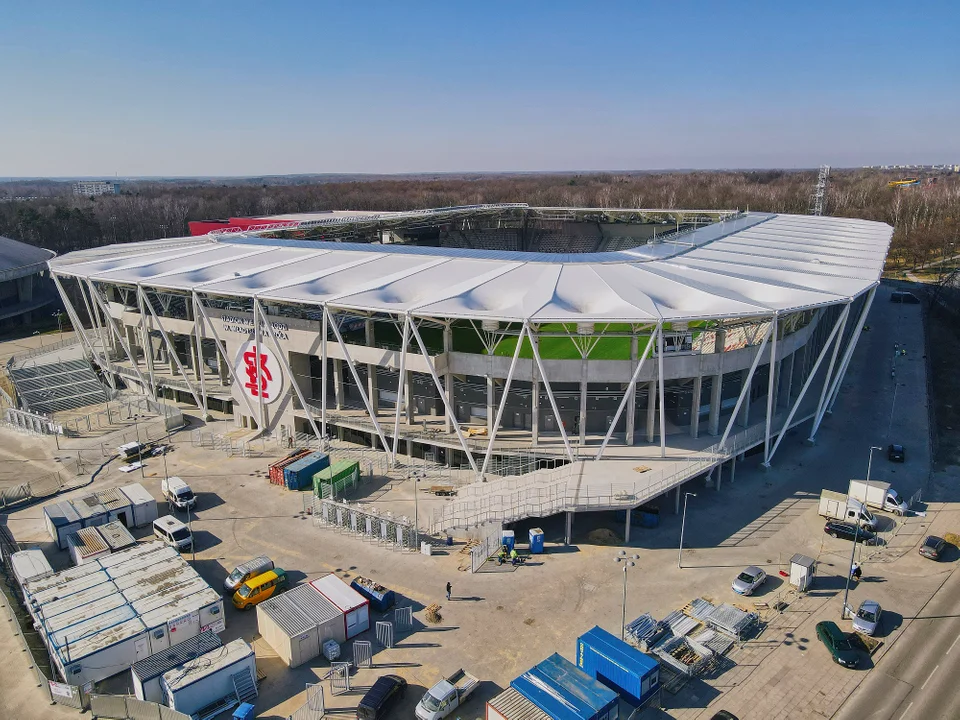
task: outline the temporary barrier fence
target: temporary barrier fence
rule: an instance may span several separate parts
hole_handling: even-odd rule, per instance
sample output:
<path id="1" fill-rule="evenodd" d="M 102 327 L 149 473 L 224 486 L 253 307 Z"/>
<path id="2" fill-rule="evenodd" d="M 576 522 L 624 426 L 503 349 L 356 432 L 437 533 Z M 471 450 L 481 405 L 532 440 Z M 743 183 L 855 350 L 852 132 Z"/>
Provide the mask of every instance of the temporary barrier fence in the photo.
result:
<path id="1" fill-rule="evenodd" d="M 322 684 L 306 684 L 306 703 L 288 717 L 288 720 L 322 720 L 325 714 L 325 708 Z"/>
<path id="2" fill-rule="evenodd" d="M 354 641 L 352 645 L 352 656 L 354 665 L 359 668 L 364 667 L 368 668 L 372 666 L 372 649 L 370 641 Z"/>
<path id="3" fill-rule="evenodd" d="M 388 621 L 376 621 L 376 636 L 378 644 L 383 648 L 392 648 L 394 644 L 393 624 Z"/>
<path id="4" fill-rule="evenodd" d="M 413 628 L 412 613 L 412 607 L 408 606 L 398 607 L 394 609 L 394 625 L 397 632 L 402 633 L 409 632 Z"/>
<path id="5" fill-rule="evenodd" d="M 89 698 L 91 715 L 96 718 L 109 718 L 113 720 L 190 720 L 190 716 L 156 703 L 140 700 L 133 696 L 120 696 L 91 694 Z"/>
<path id="6" fill-rule="evenodd" d="M 350 668 L 351 664 L 347 662 L 332 662 L 329 675 L 331 686 L 331 693 L 335 696 L 347 693 L 351 690 L 350 679 Z"/>
<path id="7" fill-rule="evenodd" d="M 405 517 L 397 517 L 389 513 L 380 513 L 365 507 L 312 496 L 312 512 L 315 524 L 319 527 L 325 527 L 343 533 L 356 535 L 392 549 L 418 551 L 417 536 L 412 523 Z"/>

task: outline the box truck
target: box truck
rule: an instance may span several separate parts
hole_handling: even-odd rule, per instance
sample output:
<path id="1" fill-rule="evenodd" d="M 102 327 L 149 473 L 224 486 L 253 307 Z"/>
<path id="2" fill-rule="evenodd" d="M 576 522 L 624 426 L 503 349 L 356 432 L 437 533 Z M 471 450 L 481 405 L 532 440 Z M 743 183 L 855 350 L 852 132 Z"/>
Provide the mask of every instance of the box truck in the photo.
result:
<path id="1" fill-rule="evenodd" d="M 896 491 L 887 482 L 872 481 L 868 484 L 865 480 L 851 480 L 849 485 L 848 496 L 864 503 L 870 507 L 894 513 L 903 516 L 908 509 L 908 505 Z"/>
<path id="2" fill-rule="evenodd" d="M 859 525 L 874 530 L 877 526 L 877 519 L 860 500 L 850 498 L 842 493 L 826 490 L 822 490 L 819 503 L 819 514 L 828 518 Z"/>

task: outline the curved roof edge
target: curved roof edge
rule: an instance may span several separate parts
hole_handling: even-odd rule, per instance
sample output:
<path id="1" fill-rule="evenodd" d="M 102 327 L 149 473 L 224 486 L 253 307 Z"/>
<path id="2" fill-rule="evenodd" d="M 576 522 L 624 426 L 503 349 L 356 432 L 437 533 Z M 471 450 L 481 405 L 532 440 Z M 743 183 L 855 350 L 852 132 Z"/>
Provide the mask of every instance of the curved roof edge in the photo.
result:
<path id="1" fill-rule="evenodd" d="M 7 281 L 30 275 L 46 269 L 48 261 L 56 256 L 55 252 L 6 237 L 0 235 L 0 281 Z"/>

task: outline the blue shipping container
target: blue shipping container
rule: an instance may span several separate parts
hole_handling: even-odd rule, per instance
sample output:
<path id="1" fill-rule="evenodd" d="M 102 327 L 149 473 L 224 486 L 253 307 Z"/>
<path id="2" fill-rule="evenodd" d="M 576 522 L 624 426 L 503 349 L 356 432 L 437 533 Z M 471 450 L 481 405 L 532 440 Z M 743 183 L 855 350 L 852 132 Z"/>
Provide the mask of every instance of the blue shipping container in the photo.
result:
<path id="1" fill-rule="evenodd" d="M 531 554 L 542 554 L 544 551 L 544 533 L 542 529 L 538 528 L 533 528 L 529 530 L 529 548 Z"/>
<path id="2" fill-rule="evenodd" d="M 629 703 L 638 706 L 647 701 L 659 688 L 659 662 L 599 627 L 595 626 L 577 640 L 577 666 L 587 674 L 615 691 Z"/>
<path id="3" fill-rule="evenodd" d="M 618 720 L 618 695 L 589 676 L 558 654 L 554 654 L 512 681 L 512 687 L 555 720 Z"/>
<path id="4" fill-rule="evenodd" d="M 313 489 L 313 475 L 330 466 L 330 460 L 328 454 L 321 452 L 315 452 L 289 465 L 284 468 L 284 482 L 287 489 L 292 490 Z"/>

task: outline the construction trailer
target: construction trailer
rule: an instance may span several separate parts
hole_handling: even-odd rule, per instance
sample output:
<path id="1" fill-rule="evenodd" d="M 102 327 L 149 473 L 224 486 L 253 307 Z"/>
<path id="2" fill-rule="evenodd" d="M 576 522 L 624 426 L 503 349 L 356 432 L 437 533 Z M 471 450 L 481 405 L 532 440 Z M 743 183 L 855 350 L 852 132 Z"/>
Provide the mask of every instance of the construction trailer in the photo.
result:
<path id="1" fill-rule="evenodd" d="M 135 483 L 118 488 L 130 501 L 133 518 L 131 526 L 137 528 L 151 525 L 158 517 L 157 501 L 141 484 Z"/>
<path id="2" fill-rule="evenodd" d="M 197 635 L 205 629 L 220 633 L 225 627 L 222 597 L 206 584 L 176 551 L 158 542 L 148 542 L 87 562 L 77 567 L 27 582 L 24 586 L 25 603 L 46 646 L 57 674 L 70 684 L 77 685 L 99 681 L 127 670 L 136 662 Z"/>
<path id="3" fill-rule="evenodd" d="M 493 698 L 487 701 L 486 705 L 485 720 L 551 720 L 550 716 L 512 687 L 508 688 Z"/>
<path id="4" fill-rule="evenodd" d="M 572 663 L 555 653 L 512 681 L 509 685 L 555 720 L 617 720 L 619 712 L 619 699 L 616 693 L 586 674 Z"/>
<path id="5" fill-rule="evenodd" d="M 131 668 L 132 683 L 135 695 L 139 700 L 163 704 L 163 693 L 161 687 L 161 678 L 163 674 L 222 646 L 222 640 L 216 633 L 207 630 L 192 638 L 137 662 Z"/>
<path id="6" fill-rule="evenodd" d="M 83 527 L 80 515 L 69 501 L 61 500 L 43 507 L 44 523 L 49 535 L 56 543 L 60 550 L 68 549 L 68 537 Z"/>
<path id="7" fill-rule="evenodd" d="M 132 526 L 134 521 L 131 500 L 118 488 L 109 488 L 111 489 L 97 491 L 93 494 L 106 511 L 107 522 L 119 521 L 126 527 Z"/>
<path id="8" fill-rule="evenodd" d="M 136 540 L 119 519 L 96 528 L 97 530 L 109 547 L 111 552 L 118 552 L 138 544 Z"/>
<path id="9" fill-rule="evenodd" d="M 111 553 L 110 547 L 99 532 L 97 527 L 87 527 L 79 530 L 68 537 L 68 546 L 71 558 L 75 565 L 80 565 Z"/>
<path id="10" fill-rule="evenodd" d="M 163 674 L 160 683 L 165 702 L 171 708 L 179 712 L 199 718 L 210 718 L 257 697 L 255 655 L 252 647 L 242 639 L 237 639 L 219 648 L 210 651 Z"/>
<path id="11" fill-rule="evenodd" d="M 659 663 L 653 658 L 645 654 L 602 628 L 595 626 L 578 638 L 576 655 L 578 667 L 586 673 L 611 689 L 630 704 L 639 707 L 655 696 L 660 687 L 659 674 Z"/>
<path id="12" fill-rule="evenodd" d="M 45 577 L 53 574 L 53 570 L 42 551 L 38 549 L 28 549 L 12 553 L 10 557 L 10 563 L 13 575 L 21 587 L 28 581 Z"/>
<path id="13" fill-rule="evenodd" d="M 370 625 L 369 610 L 369 600 L 361 595 L 333 573 L 312 581 L 309 584 L 343 612 L 345 639 L 349 639 L 369 629 Z"/>
<path id="14" fill-rule="evenodd" d="M 342 643 L 346 641 L 344 612 L 308 583 L 281 594 L 257 605 L 257 617 L 259 633 L 289 667 L 294 668 L 319 656 L 324 643 L 332 639 Z"/>

